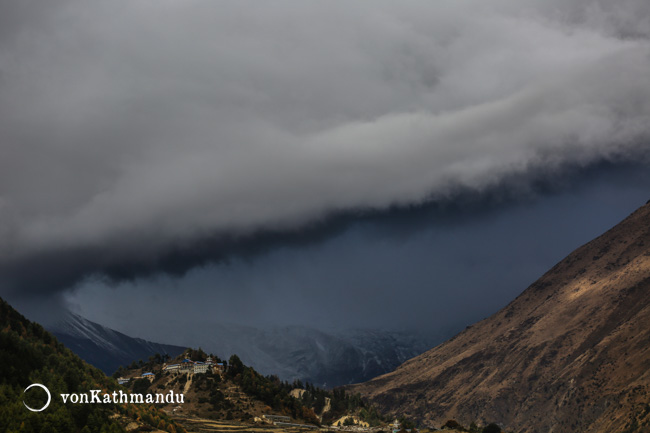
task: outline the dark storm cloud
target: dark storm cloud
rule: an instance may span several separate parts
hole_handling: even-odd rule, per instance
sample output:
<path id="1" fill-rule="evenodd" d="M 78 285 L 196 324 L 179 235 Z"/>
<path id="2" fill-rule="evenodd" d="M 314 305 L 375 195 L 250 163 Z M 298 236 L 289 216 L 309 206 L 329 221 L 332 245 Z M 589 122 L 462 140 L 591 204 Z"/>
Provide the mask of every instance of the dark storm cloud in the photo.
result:
<path id="1" fill-rule="evenodd" d="M 65 297 L 79 314 L 132 335 L 178 344 L 206 344 L 210 339 L 212 325 L 230 322 L 252 326 L 303 325 L 312 327 L 414 329 L 435 334 L 439 341 L 504 306 L 573 249 L 601 234 L 650 198 L 650 171 L 643 167 L 628 166 L 624 169 L 605 167 L 575 179 L 561 190 L 548 190 L 523 202 L 453 203 L 446 209 L 432 207 L 380 215 L 351 225 L 317 244 L 277 247 L 251 260 L 234 259 L 227 265 L 211 265 L 191 270 L 182 280 L 161 276 L 116 284 L 109 289 L 103 281 L 88 280 L 74 293 Z"/>
<path id="2" fill-rule="evenodd" d="M 325 236 L 332 225 L 317 225 L 329 216 L 454 201 L 458 193 L 479 195 L 509 188 L 512 179 L 525 194 L 541 171 L 546 177 L 608 161 L 621 162 L 646 158 L 650 133 L 650 28 L 647 1 L 635 0 L 619 2 L 507 0 L 481 4 L 474 2 L 284 2 L 264 3 L 191 1 L 65 2 L 43 8 L 49 2 L 1 3 L 0 70 L 0 282 L 3 290 L 59 290 L 100 272 L 119 280 L 161 271 L 175 273 L 237 253 L 243 255 L 285 239 L 302 242 L 305 227 L 317 238 Z"/>
<path id="3" fill-rule="evenodd" d="M 0 271 L 0 278 L 6 285 L 19 291 L 46 292 L 72 287 L 79 281 L 100 272 L 106 283 L 115 284 L 121 281 L 141 282 L 143 278 L 152 277 L 161 272 L 177 277 L 183 276 L 193 268 L 216 264 L 254 260 L 279 248 L 311 248 L 356 227 L 364 227 L 371 238 L 401 238 L 415 236 L 434 227 L 441 229 L 460 226 L 515 206 L 520 202 L 533 201 L 545 196 L 551 196 L 604 179 L 614 184 L 621 182 L 628 188 L 632 183 L 642 188 L 650 188 L 650 178 L 640 175 L 649 169 L 643 164 L 623 164 L 601 163 L 582 169 L 567 170 L 550 178 L 542 173 L 528 173 L 524 176 L 511 177 L 499 186 L 483 191 L 457 190 L 449 197 L 409 206 L 393 206 L 383 210 L 368 209 L 336 213 L 295 230 L 264 230 L 234 237 L 226 234 L 209 236 L 193 242 L 186 247 L 172 247 L 151 255 L 119 257 L 110 249 L 73 249 L 35 254 L 13 266 L 8 266 Z"/>

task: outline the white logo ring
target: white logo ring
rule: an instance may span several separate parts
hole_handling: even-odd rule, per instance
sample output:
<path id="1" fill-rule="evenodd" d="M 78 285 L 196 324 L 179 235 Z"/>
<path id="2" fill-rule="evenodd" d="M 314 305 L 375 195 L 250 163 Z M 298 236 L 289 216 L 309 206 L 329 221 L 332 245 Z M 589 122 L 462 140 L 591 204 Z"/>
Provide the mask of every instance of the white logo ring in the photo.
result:
<path id="1" fill-rule="evenodd" d="M 23 401 L 23 403 L 27 409 L 33 412 L 38 412 L 42 411 L 48 407 L 51 401 L 51 395 L 48 389 L 48 388 L 43 385 L 38 383 L 34 383 L 26 388 L 24 392 L 28 391 L 30 388 L 35 387 L 39 387 L 43 389 L 47 393 L 48 397 L 46 404 L 41 408 L 39 409 L 34 409 L 30 407 Z"/>

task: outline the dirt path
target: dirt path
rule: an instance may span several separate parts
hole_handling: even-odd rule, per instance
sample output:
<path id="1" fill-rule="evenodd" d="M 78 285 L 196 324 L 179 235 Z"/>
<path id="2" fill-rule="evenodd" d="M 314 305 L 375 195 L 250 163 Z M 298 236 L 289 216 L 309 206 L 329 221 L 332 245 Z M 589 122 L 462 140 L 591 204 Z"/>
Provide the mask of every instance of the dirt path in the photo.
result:
<path id="1" fill-rule="evenodd" d="M 325 405 L 321 413 L 321 417 L 326 413 L 330 411 L 331 407 L 331 399 L 328 397 L 326 397 L 325 400 Z"/>
<path id="2" fill-rule="evenodd" d="M 186 394 L 188 391 L 192 383 L 193 375 L 194 374 L 188 374 L 188 379 L 184 387 L 183 394 Z"/>

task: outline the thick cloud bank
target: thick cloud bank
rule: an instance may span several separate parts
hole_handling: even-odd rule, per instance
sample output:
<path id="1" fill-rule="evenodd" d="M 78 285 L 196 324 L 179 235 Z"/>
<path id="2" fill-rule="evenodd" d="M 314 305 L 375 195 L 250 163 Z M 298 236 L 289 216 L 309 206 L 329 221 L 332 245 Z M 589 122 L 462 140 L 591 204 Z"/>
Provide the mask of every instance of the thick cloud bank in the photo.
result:
<path id="1" fill-rule="evenodd" d="M 650 4 L 645 0 L 610 2 L 589 0 L 551 1 L 319 2 L 165 1 L 93 2 L 1 2 L 0 45 L 0 285 L 29 289 L 44 281 L 51 287 L 71 285 L 87 274 L 108 269 L 118 275 L 120 266 L 141 262 L 164 268 L 158 260 L 172 250 L 191 251 L 197 240 L 223 236 L 235 237 L 261 231 L 295 229 L 335 212 L 423 203 L 463 190 L 486 191 L 510 178 L 525 180 L 528 173 L 557 173 L 568 167 L 586 167 L 604 161 L 646 160 L 650 141 Z"/>

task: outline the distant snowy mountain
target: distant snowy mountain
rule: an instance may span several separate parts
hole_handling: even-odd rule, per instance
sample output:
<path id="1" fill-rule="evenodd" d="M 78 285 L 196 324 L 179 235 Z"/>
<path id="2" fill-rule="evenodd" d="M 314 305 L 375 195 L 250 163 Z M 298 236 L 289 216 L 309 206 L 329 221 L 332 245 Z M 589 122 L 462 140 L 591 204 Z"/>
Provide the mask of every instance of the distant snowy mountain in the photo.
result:
<path id="1" fill-rule="evenodd" d="M 46 325 L 47 330 L 54 334 L 58 340 L 84 360 L 105 372 L 109 376 L 121 365 L 129 365 L 132 361 L 145 360 L 156 353 L 178 356 L 186 347 L 155 343 L 138 338 L 131 337 L 93 322 L 73 313 L 68 313 L 64 318 L 52 325 Z"/>
<path id="2" fill-rule="evenodd" d="M 330 334 L 308 328 L 286 327 L 264 332 L 260 345 L 263 350 L 274 357 L 277 362 L 288 367 L 287 376 L 309 381 L 324 387 L 362 382 L 393 370 L 407 360 L 422 353 L 432 347 L 434 343 L 428 343 L 428 339 L 417 335 L 393 332 L 364 330 L 355 330 Z"/>
<path id="3" fill-rule="evenodd" d="M 265 375 L 276 374 L 282 379 L 291 381 L 298 379 L 311 382 L 323 388 L 366 381 L 379 375 L 392 371 L 405 361 L 426 351 L 442 340 L 411 333 L 370 330 L 323 331 L 301 326 L 289 326 L 266 329 L 229 324 L 186 326 L 173 326 L 165 332 L 166 340 L 177 345 L 153 343 L 139 338 L 131 337 L 88 320 L 70 312 L 65 318 L 50 326 L 46 326 L 59 340 L 86 361 L 111 375 L 120 365 L 127 365 L 140 359 L 145 360 L 155 353 L 178 355 L 187 347 L 201 348 L 205 351 L 226 359 L 235 353 L 246 363 Z"/>
<path id="4" fill-rule="evenodd" d="M 176 326 L 167 331 L 168 341 L 194 347 L 199 347 L 220 357 L 227 358 L 232 354 L 237 354 L 244 362 L 264 374 L 274 374 L 285 380 L 298 379 L 311 382 L 318 386 L 329 387 L 360 382 L 391 371 L 405 361 L 426 351 L 444 339 L 412 333 L 368 330 L 324 331 L 302 326 L 288 326 L 263 329 L 231 324 L 219 324 L 193 327 Z"/>

